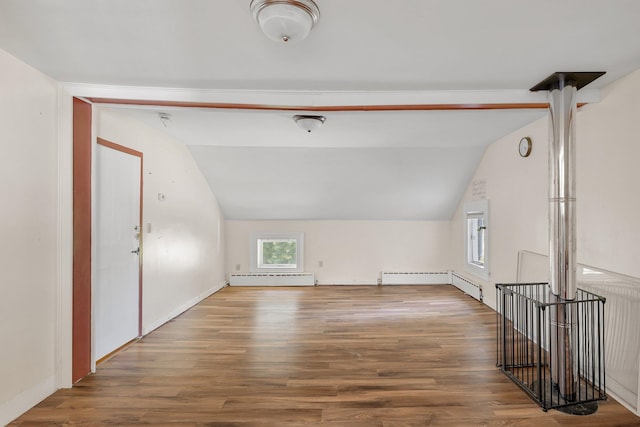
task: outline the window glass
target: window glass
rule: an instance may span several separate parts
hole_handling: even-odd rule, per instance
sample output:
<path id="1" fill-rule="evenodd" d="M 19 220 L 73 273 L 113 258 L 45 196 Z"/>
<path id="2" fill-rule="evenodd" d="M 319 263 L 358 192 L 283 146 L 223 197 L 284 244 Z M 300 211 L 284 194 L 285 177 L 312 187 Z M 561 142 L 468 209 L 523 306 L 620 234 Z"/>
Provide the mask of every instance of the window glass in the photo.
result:
<path id="1" fill-rule="evenodd" d="M 259 268 L 297 268 L 297 241 L 294 239 L 257 239 Z"/>
<path id="2" fill-rule="evenodd" d="M 256 272 L 276 272 L 281 271 L 294 272 L 302 272 L 304 267 L 303 258 L 304 241 L 303 237 L 303 233 L 291 232 L 258 232 L 251 235 L 251 271 Z"/>
<path id="3" fill-rule="evenodd" d="M 488 231 L 489 217 L 489 204 L 488 200 L 480 200 L 478 201 L 469 202 L 464 205 L 464 213 L 463 217 L 464 223 L 465 270 L 484 279 L 489 281 L 489 235 Z"/>
<path id="4" fill-rule="evenodd" d="M 484 237 L 486 228 L 484 217 L 476 217 L 470 216 L 467 220 L 468 227 L 467 228 L 469 249 L 468 247 L 468 257 L 467 261 L 481 267 L 484 267 L 485 259 L 485 239 Z"/>

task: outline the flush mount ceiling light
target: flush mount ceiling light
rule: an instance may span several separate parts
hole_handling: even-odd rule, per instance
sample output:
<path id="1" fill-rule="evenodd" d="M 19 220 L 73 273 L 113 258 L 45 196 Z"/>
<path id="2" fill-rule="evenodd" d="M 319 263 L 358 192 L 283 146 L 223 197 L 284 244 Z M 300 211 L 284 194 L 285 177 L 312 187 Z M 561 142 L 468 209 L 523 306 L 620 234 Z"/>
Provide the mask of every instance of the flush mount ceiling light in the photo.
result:
<path id="1" fill-rule="evenodd" d="M 292 118 L 299 126 L 309 133 L 318 129 L 324 123 L 326 119 L 324 116 L 310 115 L 296 115 Z"/>
<path id="2" fill-rule="evenodd" d="M 266 36 L 275 41 L 282 42 L 297 41 L 305 39 L 319 18 L 319 10 L 316 4 L 311 0 L 251 0 L 250 8 L 254 18 Z"/>

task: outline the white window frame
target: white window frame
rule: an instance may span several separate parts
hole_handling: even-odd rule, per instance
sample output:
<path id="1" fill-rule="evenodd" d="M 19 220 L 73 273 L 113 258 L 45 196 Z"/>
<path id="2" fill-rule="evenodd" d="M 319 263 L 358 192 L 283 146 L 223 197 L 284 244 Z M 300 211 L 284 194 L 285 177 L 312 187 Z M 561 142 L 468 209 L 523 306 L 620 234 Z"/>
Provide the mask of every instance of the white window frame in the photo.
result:
<path id="1" fill-rule="evenodd" d="M 282 273 L 293 272 L 304 272 L 304 233 L 300 232 L 258 232 L 251 235 L 250 247 L 251 265 L 251 272 L 278 272 Z M 296 263 L 294 267 L 286 266 L 278 266 L 264 267 L 259 264 L 259 250 L 258 245 L 261 240 L 279 240 L 277 239 L 290 240 L 296 240 Z"/>
<path id="2" fill-rule="evenodd" d="M 490 277 L 490 258 L 489 207 L 489 201 L 485 199 L 481 200 L 468 202 L 464 204 L 463 215 L 464 263 L 466 271 L 483 279 L 488 281 Z M 468 229 L 468 220 L 475 218 L 482 218 L 484 222 L 483 236 L 484 242 L 484 261 L 482 265 L 472 262 L 470 250 L 472 246 L 471 236 Z"/>

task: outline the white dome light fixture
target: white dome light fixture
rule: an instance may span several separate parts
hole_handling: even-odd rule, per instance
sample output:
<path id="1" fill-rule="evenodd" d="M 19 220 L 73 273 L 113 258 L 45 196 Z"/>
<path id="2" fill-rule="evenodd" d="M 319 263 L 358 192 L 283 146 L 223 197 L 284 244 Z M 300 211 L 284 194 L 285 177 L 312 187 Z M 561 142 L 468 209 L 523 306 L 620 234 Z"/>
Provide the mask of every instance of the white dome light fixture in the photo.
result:
<path id="1" fill-rule="evenodd" d="M 305 39 L 319 19 L 319 10 L 317 5 L 311 0 L 251 0 L 250 8 L 254 18 L 266 36 L 274 41 L 286 43 L 292 41 L 297 41 Z"/>
<path id="2" fill-rule="evenodd" d="M 292 118 L 299 126 L 307 132 L 310 133 L 315 130 L 319 129 L 326 120 L 325 116 L 313 115 L 296 115 Z"/>

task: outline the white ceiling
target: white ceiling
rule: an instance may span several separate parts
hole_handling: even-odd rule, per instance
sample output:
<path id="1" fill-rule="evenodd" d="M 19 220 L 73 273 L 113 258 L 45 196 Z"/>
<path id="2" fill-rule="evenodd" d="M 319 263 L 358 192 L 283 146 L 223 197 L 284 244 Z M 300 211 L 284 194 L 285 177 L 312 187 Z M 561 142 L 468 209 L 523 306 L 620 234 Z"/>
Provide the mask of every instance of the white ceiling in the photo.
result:
<path id="1" fill-rule="evenodd" d="M 100 85 L 153 87 L 157 99 L 169 99 L 176 87 L 202 90 L 211 102 L 236 94 L 249 103 L 260 103 L 268 95 L 275 99 L 290 99 L 289 105 L 331 105 L 331 100 L 347 95 L 350 105 L 363 105 L 372 92 L 397 104 L 419 103 L 437 91 L 441 104 L 467 90 L 499 97 L 505 93 L 516 93 L 525 101 L 532 100 L 526 90 L 555 71 L 607 71 L 606 75 L 586 88 L 596 90 L 640 67 L 640 0 L 405 0 L 316 0 L 322 18 L 307 40 L 297 44 L 276 44 L 263 36 L 251 18 L 248 0 L 1 0 L 0 5 L 0 47 L 59 81 Z M 296 127 L 290 117 L 296 112 L 162 108 L 173 116 L 165 129 L 157 118 L 158 108 L 121 108 L 187 144 L 229 219 L 449 219 L 487 144 L 545 115 L 544 110 L 326 112 L 327 122 L 317 133 L 307 134 Z"/>

